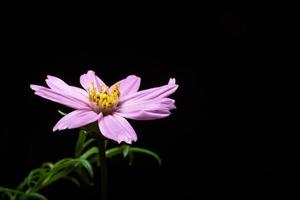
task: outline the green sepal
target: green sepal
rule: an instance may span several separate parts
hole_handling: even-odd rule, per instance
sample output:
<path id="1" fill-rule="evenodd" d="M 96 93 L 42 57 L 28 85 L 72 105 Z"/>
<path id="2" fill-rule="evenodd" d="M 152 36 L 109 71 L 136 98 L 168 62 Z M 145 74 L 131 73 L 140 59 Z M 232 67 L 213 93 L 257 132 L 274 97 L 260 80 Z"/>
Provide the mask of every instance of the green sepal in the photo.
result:
<path id="1" fill-rule="evenodd" d="M 129 152 L 131 147 L 128 145 L 123 145 L 123 157 L 126 158 Z"/>

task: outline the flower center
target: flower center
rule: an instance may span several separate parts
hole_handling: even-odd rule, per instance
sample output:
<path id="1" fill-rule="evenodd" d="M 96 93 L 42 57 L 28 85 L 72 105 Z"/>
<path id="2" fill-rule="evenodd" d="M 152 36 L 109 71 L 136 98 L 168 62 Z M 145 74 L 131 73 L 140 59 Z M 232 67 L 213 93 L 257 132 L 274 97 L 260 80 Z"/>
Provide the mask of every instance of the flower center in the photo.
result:
<path id="1" fill-rule="evenodd" d="M 87 91 L 89 95 L 89 100 L 93 103 L 94 109 L 96 109 L 97 112 L 101 112 L 104 114 L 108 114 L 114 111 L 119 100 L 120 93 L 119 88 L 119 84 L 115 84 L 110 91 L 107 85 L 105 88 L 101 83 L 97 89 L 94 85 L 94 83 L 90 83 L 92 84 L 92 88 L 87 88 Z"/>

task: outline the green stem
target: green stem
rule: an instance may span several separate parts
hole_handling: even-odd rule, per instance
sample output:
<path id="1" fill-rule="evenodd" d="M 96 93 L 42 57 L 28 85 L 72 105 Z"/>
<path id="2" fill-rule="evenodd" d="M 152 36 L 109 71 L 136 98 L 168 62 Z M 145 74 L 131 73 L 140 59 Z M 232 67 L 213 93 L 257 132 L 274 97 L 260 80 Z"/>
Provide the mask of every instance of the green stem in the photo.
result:
<path id="1" fill-rule="evenodd" d="M 100 177 L 101 183 L 100 181 L 101 193 L 101 200 L 108 200 L 108 182 L 107 169 L 107 165 L 105 151 L 105 139 L 101 136 L 99 137 L 98 138 L 99 155 L 100 159 Z"/>

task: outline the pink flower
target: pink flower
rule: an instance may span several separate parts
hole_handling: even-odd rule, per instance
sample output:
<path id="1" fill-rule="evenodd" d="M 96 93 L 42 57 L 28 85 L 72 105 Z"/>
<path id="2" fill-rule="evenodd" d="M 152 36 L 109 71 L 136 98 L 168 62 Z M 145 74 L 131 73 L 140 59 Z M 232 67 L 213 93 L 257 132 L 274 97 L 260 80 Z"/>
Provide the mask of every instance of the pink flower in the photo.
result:
<path id="1" fill-rule="evenodd" d="M 168 84 L 162 86 L 140 91 L 138 91 L 141 79 L 135 75 L 131 75 L 109 87 L 98 77 L 95 74 L 95 72 L 90 70 L 85 74 L 81 75 L 80 80 L 83 89 L 69 85 L 57 77 L 51 76 L 47 76 L 46 82 L 48 87 L 36 85 L 30 85 L 31 89 L 35 90 L 35 94 L 42 97 L 69 107 L 75 110 L 61 118 L 54 127 L 52 131 L 76 128 L 84 126 L 93 122 L 97 121 L 100 131 L 105 137 L 113 140 L 119 143 L 123 141 L 130 144 L 137 140 L 137 136 L 133 128 L 125 118 L 137 120 L 152 120 L 166 117 L 170 115 L 170 110 L 175 109 L 174 100 L 167 97 L 176 91 L 178 87 L 174 79 L 170 79 Z"/>

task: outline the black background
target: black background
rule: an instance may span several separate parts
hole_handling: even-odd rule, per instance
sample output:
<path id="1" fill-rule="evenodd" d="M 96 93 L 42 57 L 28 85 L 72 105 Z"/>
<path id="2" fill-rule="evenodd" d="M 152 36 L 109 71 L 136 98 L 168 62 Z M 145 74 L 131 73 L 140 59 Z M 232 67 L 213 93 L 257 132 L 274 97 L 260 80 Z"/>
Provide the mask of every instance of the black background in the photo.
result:
<path id="1" fill-rule="evenodd" d="M 172 97 L 176 100 L 177 109 L 168 118 L 152 121 L 130 121 L 139 136 L 136 145 L 149 148 L 160 154 L 163 160 L 163 167 L 158 167 L 154 160 L 146 157 L 137 157 L 133 167 L 128 167 L 127 163 L 120 158 L 109 161 L 109 183 L 111 199 L 147 199 L 170 198 L 193 199 L 221 197 L 226 198 L 265 197 L 276 197 L 280 195 L 297 195 L 299 172 L 299 129 L 294 127 L 297 118 L 291 117 L 296 114 L 297 74 L 289 68 L 291 36 L 285 9 L 280 5 L 267 5 L 244 3 L 203 3 L 164 1 L 144 1 L 140 2 L 122 1 L 108 1 L 95 4 L 39 2 L 5 3 L 1 6 L 1 87 L 0 180 L 0 185 L 13 187 L 33 168 L 46 161 L 55 161 L 72 154 L 78 130 L 61 131 L 63 133 L 52 133 L 52 128 L 60 117 L 56 109 L 69 110 L 62 106 L 35 96 L 28 86 L 32 83 L 43 85 L 46 75 L 50 74 L 61 78 L 70 84 L 79 86 L 79 76 L 91 68 L 110 85 L 132 73 L 142 77 L 142 89 L 166 84 L 170 77 L 175 77 L 180 87 Z M 83 187 L 79 189 L 68 183 L 60 182 L 44 192 L 50 199 L 96 199 L 97 188 Z"/>

